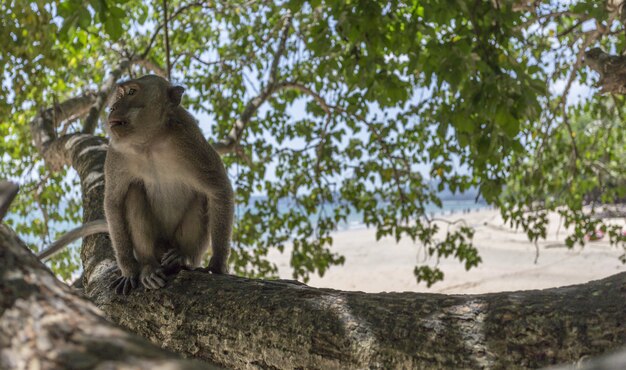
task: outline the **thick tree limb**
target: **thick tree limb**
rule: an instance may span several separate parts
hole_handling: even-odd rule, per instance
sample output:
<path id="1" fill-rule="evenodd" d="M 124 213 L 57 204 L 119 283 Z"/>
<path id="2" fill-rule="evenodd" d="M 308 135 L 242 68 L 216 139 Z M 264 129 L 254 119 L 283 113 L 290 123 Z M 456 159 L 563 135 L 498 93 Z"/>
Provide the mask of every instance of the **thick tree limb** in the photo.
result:
<path id="1" fill-rule="evenodd" d="M 216 369 L 216 365 L 183 359 L 179 355 L 163 350 L 143 339 L 128 333 L 104 319 L 101 312 L 90 302 L 80 297 L 68 287 L 60 282 L 36 258 L 13 232 L 4 225 L 0 225 L 0 307 L 0 368 L 5 369 L 194 369 Z"/>
<path id="2" fill-rule="evenodd" d="M 8 210 L 11 203 L 17 194 L 19 187 L 15 184 L 10 182 L 4 181 L 0 181 L 0 222 L 2 221 Z"/>
<path id="3" fill-rule="evenodd" d="M 514 292 L 478 295 L 449 295 L 410 293 L 390 293 L 370 294 L 311 288 L 296 282 L 255 280 L 195 272 L 182 272 L 171 278 L 164 289 L 147 292 L 136 292 L 125 298 L 112 294 L 106 287 L 113 277 L 107 266 L 113 266 L 112 260 L 97 269 L 87 289 L 87 294 L 111 319 L 132 331 L 174 351 L 217 362 L 231 368 L 259 367 L 269 368 L 533 368 L 563 362 L 575 362 L 584 357 L 600 354 L 626 344 L 626 273 L 582 285 L 538 291 Z"/>
<path id="4" fill-rule="evenodd" d="M 42 109 L 39 113 L 30 123 L 30 127 L 34 145 L 43 156 L 49 144 L 56 139 L 56 128 L 61 123 L 67 120 L 71 120 L 82 116 L 88 112 L 91 106 L 96 100 L 96 95 L 92 93 L 87 93 L 77 97 L 71 98 L 50 108 Z"/>
<path id="5" fill-rule="evenodd" d="M 605 94 L 608 93 L 626 94 L 626 56 L 621 56 L 609 55 L 600 48 L 593 48 L 585 53 L 585 63 L 592 69 L 599 73 L 600 79 L 597 85 L 600 89 L 600 92 Z"/>

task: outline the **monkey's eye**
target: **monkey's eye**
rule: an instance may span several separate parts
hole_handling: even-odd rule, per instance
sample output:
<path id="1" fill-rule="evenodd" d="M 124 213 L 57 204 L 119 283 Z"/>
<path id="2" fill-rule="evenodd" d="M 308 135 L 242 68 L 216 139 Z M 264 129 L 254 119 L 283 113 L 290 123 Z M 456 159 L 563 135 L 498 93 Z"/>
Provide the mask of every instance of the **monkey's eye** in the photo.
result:
<path id="1" fill-rule="evenodd" d="M 127 94 L 130 95 L 134 95 L 136 91 L 135 89 L 131 88 L 129 89 Z"/>

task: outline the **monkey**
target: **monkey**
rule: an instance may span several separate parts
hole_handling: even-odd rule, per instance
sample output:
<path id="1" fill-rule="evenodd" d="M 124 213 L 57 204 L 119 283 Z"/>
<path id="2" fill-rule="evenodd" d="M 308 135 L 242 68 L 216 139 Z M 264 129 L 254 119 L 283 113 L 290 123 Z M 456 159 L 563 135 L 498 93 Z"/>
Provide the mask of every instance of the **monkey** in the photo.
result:
<path id="1" fill-rule="evenodd" d="M 204 138 L 195 118 L 180 105 L 184 90 L 182 86 L 175 86 L 159 76 L 149 75 L 118 84 L 105 127 L 110 140 L 104 167 L 105 183 L 104 207 L 106 220 L 93 221 L 69 232 L 39 255 L 43 259 L 48 258 L 73 240 L 94 233 L 109 232 L 121 276 L 109 286 L 118 293 L 126 295 L 141 283 L 146 289 L 158 289 L 165 285 L 165 273 L 179 270 L 198 268 L 210 245 L 213 252 L 206 270 L 216 274 L 227 274 L 234 213 L 234 193 L 224 165 L 219 155 Z"/>
<path id="2" fill-rule="evenodd" d="M 175 86 L 159 76 L 149 75 L 118 84 L 115 99 L 111 106 L 106 126 L 110 141 L 104 167 L 105 179 L 104 209 L 110 235 L 121 276 L 111 286 L 118 293 L 128 294 L 139 282 L 150 290 L 165 286 L 165 272 L 183 268 L 198 268 L 210 244 L 212 253 L 207 270 L 217 274 L 227 273 L 234 211 L 234 193 L 224 165 L 219 155 L 204 138 L 193 116 L 180 105 L 184 90 L 182 86 Z"/>

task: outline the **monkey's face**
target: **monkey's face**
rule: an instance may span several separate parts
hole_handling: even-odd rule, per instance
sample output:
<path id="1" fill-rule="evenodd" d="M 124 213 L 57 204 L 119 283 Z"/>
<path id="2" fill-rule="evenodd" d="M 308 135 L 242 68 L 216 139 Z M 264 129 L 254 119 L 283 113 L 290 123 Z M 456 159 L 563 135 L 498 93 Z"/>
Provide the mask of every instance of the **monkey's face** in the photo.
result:
<path id="1" fill-rule="evenodd" d="M 140 143 L 146 142 L 163 131 L 167 122 L 169 112 L 179 104 L 183 91 L 182 87 L 172 86 L 164 79 L 157 76 L 149 75 L 138 79 L 127 81 L 118 85 L 115 97 L 111 105 L 107 124 L 107 128 L 113 144 L 119 141 L 128 141 Z"/>

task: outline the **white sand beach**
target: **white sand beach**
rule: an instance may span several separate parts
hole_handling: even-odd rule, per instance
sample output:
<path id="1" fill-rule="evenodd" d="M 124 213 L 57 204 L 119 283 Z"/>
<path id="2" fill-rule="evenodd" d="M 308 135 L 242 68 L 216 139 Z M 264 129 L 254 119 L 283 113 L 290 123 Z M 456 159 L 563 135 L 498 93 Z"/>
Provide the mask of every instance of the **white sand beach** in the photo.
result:
<path id="1" fill-rule="evenodd" d="M 452 258 L 439 261 L 439 266 L 445 274 L 444 281 L 427 288 L 425 284 L 416 282 L 412 271 L 417 264 L 435 264 L 435 259 L 425 260 L 423 248 L 408 239 L 396 243 L 394 238 L 386 238 L 376 242 L 374 229 L 360 229 L 335 232 L 332 250 L 344 256 L 347 262 L 343 265 L 331 267 L 323 277 L 312 276 L 307 284 L 311 286 L 364 292 L 405 291 L 443 293 L 479 293 L 547 288 L 581 283 L 605 277 L 626 270 L 626 266 L 617 258 L 625 252 L 622 247 L 610 246 L 607 235 L 602 239 L 569 249 L 563 244 L 568 232 L 563 226 L 559 227 L 560 217 L 551 213 L 547 239 L 538 241 L 539 255 L 535 264 L 537 250 L 534 244 L 529 242 L 525 233 L 510 228 L 504 224 L 497 210 L 483 209 L 466 214 L 458 213 L 440 217 L 451 221 L 462 218 L 475 229 L 474 244 L 478 249 L 483 261 L 478 267 L 466 271 L 461 263 Z M 289 264 L 290 249 L 286 248 L 284 254 L 273 250 L 269 259 L 278 264 L 280 278 L 292 279 Z M 615 223 L 624 224 L 624 219 L 614 220 Z M 441 227 L 445 231 L 447 226 L 442 222 Z"/>

